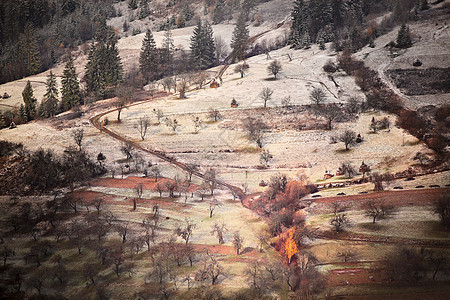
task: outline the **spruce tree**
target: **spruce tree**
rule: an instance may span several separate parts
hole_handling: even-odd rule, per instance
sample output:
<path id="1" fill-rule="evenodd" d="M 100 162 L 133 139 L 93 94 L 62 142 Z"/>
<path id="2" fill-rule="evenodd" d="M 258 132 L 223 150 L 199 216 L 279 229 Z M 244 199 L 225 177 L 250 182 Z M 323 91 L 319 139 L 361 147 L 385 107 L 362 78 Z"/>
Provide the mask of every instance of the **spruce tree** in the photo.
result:
<path id="1" fill-rule="evenodd" d="M 19 46 L 22 59 L 27 68 L 27 75 L 33 75 L 39 72 L 40 66 L 40 57 L 38 49 L 37 41 L 35 35 L 33 27 L 30 22 L 25 25 L 24 33 L 21 38 Z"/>
<path id="2" fill-rule="evenodd" d="M 44 94 L 43 105 L 43 112 L 41 112 L 41 115 L 45 117 L 49 117 L 53 116 L 57 113 L 58 109 L 58 106 L 59 102 L 57 98 L 58 96 L 58 90 L 57 85 L 56 78 L 52 72 L 51 70 L 50 73 L 47 78 L 46 85 L 46 93 Z"/>
<path id="3" fill-rule="evenodd" d="M 202 23 L 200 19 L 193 31 L 193 34 L 190 39 L 190 48 L 191 52 L 190 56 L 192 67 L 195 69 L 200 69 L 202 68 L 201 55 L 203 45 L 202 44 L 202 36 L 203 32 L 202 27 Z"/>
<path id="4" fill-rule="evenodd" d="M 87 91 L 96 93 L 99 97 L 103 98 L 108 95 L 108 92 L 117 86 L 122 81 L 123 71 L 122 65 L 118 50 L 116 37 L 114 32 L 111 28 L 106 26 L 105 20 L 101 21 L 97 30 L 95 40 L 91 45 L 88 55 L 88 61 L 85 67 L 85 78 L 87 85 Z"/>
<path id="5" fill-rule="evenodd" d="M 215 56 L 215 44 L 213 35 L 213 31 L 211 26 L 207 21 L 203 26 L 201 20 L 194 29 L 193 34 L 191 37 L 191 42 L 190 46 L 191 52 L 191 58 L 190 56 L 192 66 L 197 69 L 202 69 L 210 67 L 214 64 Z"/>
<path id="6" fill-rule="evenodd" d="M 205 67 L 210 67 L 214 64 L 215 58 L 215 53 L 216 49 L 215 45 L 214 34 L 211 24 L 208 22 L 206 22 L 204 27 L 203 28 L 203 41 L 204 47 L 203 56 L 203 60 Z"/>
<path id="7" fill-rule="evenodd" d="M 172 34 L 171 27 L 172 26 L 169 21 L 169 24 L 166 30 L 162 46 L 162 50 L 161 65 L 165 68 L 165 72 L 164 73 L 168 74 L 172 74 L 173 66 L 174 46 L 174 42 Z"/>
<path id="8" fill-rule="evenodd" d="M 305 33 L 309 31 L 309 25 L 310 21 L 309 12 L 308 6 L 305 4 L 303 0 L 295 0 L 293 11 L 291 13 L 292 22 L 290 34 L 290 44 L 295 48 L 304 47 L 303 42 L 303 38 Z"/>
<path id="9" fill-rule="evenodd" d="M 27 122 L 33 119 L 36 113 L 36 104 L 37 100 L 34 96 L 33 90 L 31 84 L 32 83 L 28 80 L 26 85 L 22 93 L 23 100 L 25 104 L 24 109 L 24 114 Z"/>
<path id="10" fill-rule="evenodd" d="M 141 71 L 144 76 L 147 80 L 153 80 L 157 78 L 158 66 L 158 53 L 156 48 L 156 44 L 152 33 L 150 29 L 148 29 L 144 38 L 141 49 L 139 61 Z"/>
<path id="11" fill-rule="evenodd" d="M 397 40 L 397 47 L 402 48 L 407 48 L 412 46 L 412 42 L 411 40 L 409 27 L 404 24 L 402 24 L 400 29 L 398 33 Z"/>
<path id="12" fill-rule="evenodd" d="M 245 18 L 245 14 L 241 13 L 238 18 L 238 20 L 233 32 L 231 44 L 233 61 L 237 61 L 241 60 L 245 58 L 247 46 L 248 46 L 249 32 L 246 23 Z"/>
<path id="13" fill-rule="evenodd" d="M 61 91 L 62 97 L 62 107 L 64 111 L 68 110 L 81 104 L 80 89 L 75 67 L 74 68 L 73 60 L 72 56 L 69 56 L 69 59 L 65 66 L 63 76 L 61 81 L 62 85 Z"/>
<path id="14" fill-rule="evenodd" d="M 220 23 L 224 20 L 225 12 L 225 1 L 223 0 L 217 0 L 213 11 L 213 20 L 214 24 L 218 24 Z"/>

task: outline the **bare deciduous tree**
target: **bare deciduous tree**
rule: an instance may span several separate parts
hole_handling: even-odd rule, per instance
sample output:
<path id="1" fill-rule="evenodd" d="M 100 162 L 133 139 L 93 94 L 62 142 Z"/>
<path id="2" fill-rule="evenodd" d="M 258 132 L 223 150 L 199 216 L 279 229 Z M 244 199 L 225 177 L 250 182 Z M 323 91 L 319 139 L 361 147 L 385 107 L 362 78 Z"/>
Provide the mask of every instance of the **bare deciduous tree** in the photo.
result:
<path id="1" fill-rule="evenodd" d="M 137 129 L 140 134 L 142 140 L 144 140 L 149 126 L 150 124 L 150 120 L 146 117 L 140 117 L 138 122 L 136 126 Z"/>
<path id="2" fill-rule="evenodd" d="M 215 169 L 211 168 L 210 168 L 205 172 L 204 177 L 204 182 L 206 183 L 210 190 L 210 195 L 213 196 L 213 195 L 218 183 L 217 182 L 217 174 Z"/>
<path id="3" fill-rule="evenodd" d="M 166 121 L 166 126 L 172 129 L 173 133 L 176 134 L 178 128 L 181 126 L 176 119 L 170 120 L 172 119 L 167 118 Z"/>
<path id="4" fill-rule="evenodd" d="M 275 80 L 277 78 L 277 74 L 282 70 L 282 66 L 280 62 L 276 60 L 275 60 L 271 62 L 267 68 L 268 71 L 270 75 L 274 75 Z"/>
<path id="5" fill-rule="evenodd" d="M 244 61 L 244 63 L 236 65 L 235 70 L 234 68 L 234 72 L 239 73 L 240 73 L 241 78 L 243 78 L 247 69 L 249 68 L 248 63 L 247 65 Z"/>
<path id="6" fill-rule="evenodd" d="M 235 231 L 233 235 L 233 240 L 232 242 L 238 256 L 240 254 L 240 250 L 241 250 L 243 246 L 243 242 L 244 240 L 242 236 L 240 235 L 239 231 Z"/>
<path id="7" fill-rule="evenodd" d="M 72 136 L 75 142 L 78 146 L 80 152 L 82 149 L 82 143 L 84 136 L 84 130 L 82 129 L 74 129 L 72 132 Z"/>
<path id="8" fill-rule="evenodd" d="M 328 128 L 330 131 L 332 128 L 332 122 L 335 120 L 337 120 L 342 117 L 343 112 L 338 106 L 333 104 L 330 104 L 325 106 L 320 110 L 320 114 L 327 120 Z"/>
<path id="9" fill-rule="evenodd" d="M 310 98 L 313 103 L 316 107 L 317 109 L 326 99 L 326 95 L 322 88 L 315 88 L 311 91 L 310 96 Z"/>
<path id="10" fill-rule="evenodd" d="M 140 183 L 134 187 L 134 192 L 135 190 L 136 197 L 133 197 L 133 210 L 136 210 L 137 206 L 137 201 L 140 200 L 143 194 L 143 185 L 144 184 Z"/>
<path id="11" fill-rule="evenodd" d="M 195 276 L 196 281 L 201 281 L 210 280 L 212 285 L 213 285 L 217 284 L 219 276 L 223 274 L 224 270 L 223 268 L 213 256 L 209 253 L 207 253 L 207 257 L 206 260 L 203 265 L 197 272 Z"/>
<path id="12" fill-rule="evenodd" d="M 220 245 L 225 243 L 224 240 L 223 235 L 227 230 L 225 223 L 223 221 L 219 223 L 217 222 L 215 223 L 212 228 L 211 235 L 217 234 L 216 235 L 218 239 Z"/>
<path id="13" fill-rule="evenodd" d="M 158 121 L 158 125 L 159 124 L 165 119 L 165 116 L 162 110 L 160 109 L 155 109 L 154 107 L 153 112 L 155 115 Z"/>
<path id="14" fill-rule="evenodd" d="M 265 165 L 268 166 L 270 161 L 273 159 L 273 155 L 268 151 L 270 150 L 263 150 L 263 151 L 260 155 L 260 162 Z"/>
<path id="15" fill-rule="evenodd" d="M 216 122 L 222 118 L 222 116 L 219 110 L 212 108 L 210 108 L 208 112 L 209 118 L 210 118 L 215 122 Z"/>
<path id="16" fill-rule="evenodd" d="M 161 176 L 161 172 L 159 167 L 156 165 L 151 168 L 151 172 L 155 178 L 155 182 L 159 181 L 158 180 L 158 176 L 159 177 Z"/>
<path id="17" fill-rule="evenodd" d="M 221 203 L 216 199 L 212 199 L 210 202 L 209 209 L 209 216 L 211 219 L 213 215 L 216 208 L 221 207 Z"/>
<path id="18" fill-rule="evenodd" d="M 247 134 L 247 137 L 252 141 L 256 142 L 259 148 L 263 148 L 263 143 L 264 131 L 268 129 L 269 128 L 262 120 L 253 118 L 251 117 L 247 117 L 242 121 L 244 130 Z"/>
<path id="19" fill-rule="evenodd" d="M 331 219 L 330 224 L 335 232 L 339 232 L 337 233 L 341 232 L 348 226 L 349 222 L 348 218 L 347 218 L 346 214 L 337 214 Z"/>
<path id="20" fill-rule="evenodd" d="M 175 232 L 178 236 L 179 236 L 184 240 L 185 240 L 186 245 L 188 245 L 190 237 L 192 236 L 193 229 L 197 228 L 196 227 L 196 224 L 192 222 L 193 221 L 185 217 L 185 223 L 183 226 L 179 225 L 176 227 Z"/>
<path id="21" fill-rule="evenodd" d="M 264 108 L 268 107 L 267 106 L 267 102 L 271 100 L 273 92 L 273 90 L 267 87 L 265 87 L 260 93 L 259 97 L 263 100 L 264 104 Z"/>
<path id="22" fill-rule="evenodd" d="M 200 118 L 199 116 L 192 116 L 192 120 L 194 124 L 194 133 L 197 134 L 201 128 L 203 124 L 203 122 Z"/>
<path id="23" fill-rule="evenodd" d="M 132 144 L 127 142 L 126 142 L 122 144 L 120 149 L 122 153 L 126 155 L 126 159 L 128 160 L 131 160 L 133 158 L 133 154 L 134 148 Z"/>
<path id="24" fill-rule="evenodd" d="M 339 140 L 344 143 L 347 152 L 349 150 L 349 146 L 354 145 L 356 142 L 356 133 L 353 131 L 349 130 L 345 130 L 339 137 Z"/>

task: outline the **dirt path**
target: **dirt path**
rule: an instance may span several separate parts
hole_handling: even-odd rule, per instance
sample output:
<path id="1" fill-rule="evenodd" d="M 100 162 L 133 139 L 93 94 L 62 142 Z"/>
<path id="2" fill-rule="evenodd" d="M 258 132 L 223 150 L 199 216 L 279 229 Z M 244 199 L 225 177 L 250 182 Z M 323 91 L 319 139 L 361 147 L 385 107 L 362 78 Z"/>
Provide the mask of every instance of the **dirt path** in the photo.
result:
<path id="1" fill-rule="evenodd" d="M 177 161 L 176 158 L 168 156 L 164 153 L 155 149 L 145 148 L 134 142 L 130 141 L 105 127 L 99 120 L 104 116 L 112 112 L 117 111 L 117 107 L 103 112 L 96 115 L 90 118 L 89 121 L 94 127 L 100 130 L 100 132 L 104 133 L 117 140 L 121 142 L 127 143 L 131 145 L 135 148 L 144 152 L 150 154 L 159 158 L 179 168 L 184 171 L 189 173 L 189 169 L 186 165 L 182 163 Z M 241 189 L 225 182 L 220 180 L 216 180 L 217 184 L 229 189 L 232 193 L 241 199 L 244 199 L 245 195 Z M 126 107 L 136 106 L 147 103 L 153 101 L 166 95 L 166 93 L 159 93 L 158 95 L 146 100 L 131 104 Z M 201 179 L 205 179 L 205 175 L 200 172 L 196 171 L 191 174 Z"/>

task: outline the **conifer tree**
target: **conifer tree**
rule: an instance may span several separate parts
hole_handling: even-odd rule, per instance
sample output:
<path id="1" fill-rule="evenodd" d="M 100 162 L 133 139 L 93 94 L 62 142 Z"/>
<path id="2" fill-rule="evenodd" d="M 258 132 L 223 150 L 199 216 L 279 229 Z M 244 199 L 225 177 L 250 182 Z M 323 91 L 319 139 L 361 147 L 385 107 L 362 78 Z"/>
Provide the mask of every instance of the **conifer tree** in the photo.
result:
<path id="1" fill-rule="evenodd" d="M 72 56 L 69 56 L 69 59 L 65 66 L 63 76 L 61 81 L 62 85 L 61 91 L 62 97 L 62 107 L 64 111 L 68 110 L 81 104 L 80 88 L 76 72 L 74 65 Z"/>
<path id="2" fill-rule="evenodd" d="M 291 14 L 292 22 L 290 36 L 290 41 L 291 45 L 295 48 L 304 47 L 303 40 L 305 33 L 309 31 L 309 25 L 310 21 L 309 12 L 308 6 L 305 4 L 303 0 L 296 0 L 294 4 L 293 10 Z"/>
<path id="3" fill-rule="evenodd" d="M 40 58 L 35 33 L 31 24 L 32 23 L 27 23 L 25 27 L 24 32 L 21 38 L 20 45 L 19 44 L 22 59 L 27 68 L 27 74 L 32 75 L 38 73 L 40 66 Z"/>
<path id="4" fill-rule="evenodd" d="M 238 18 L 238 20 L 233 32 L 231 44 L 233 61 L 237 61 L 241 60 L 245 58 L 247 46 L 248 46 L 249 32 L 246 23 L 245 18 L 245 14 L 241 13 Z"/>
<path id="5" fill-rule="evenodd" d="M 50 71 L 50 73 L 47 78 L 46 85 L 46 93 L 44 94 L 44 98 L 42 102 L 43 104 L 43 110 L 40 114 L 45 117 L 49 117 L 53 116 L 57 113 L 58 107 L 59 102 L 57 98 L 58 96 L 58 91 L 56 79 L 52 71 Z"/>
<path id="6" fill-rule="evenodd" d="M 169 22 L 164 38 L 163 42 L 162 47 L 163 54 L 161 58 L 161 65 L 166 68 L 165 69 L 165 73 L 167 74 L 171 74 L 172 72 L 173 66 L 174 46 L 174 42 L 172 34 L 171 27 L 172 26 Z"/>
<path id="7" fill-rule="evenodd" d="M 213 20 L 214 24 L 218 24 L 222 22 L 224 20 L 225 12 L 225 1 L 223 0 L 217 0 L 213 11 Z"/>
<path id="8" fill-rule="evenodd" d="M 141 49 L 139 61 L 141 71 L 144 77 L 148 80 L 152 80 L 156 79 L 157 75 L 158 67 L 158 53 L 156 48 L 156 44 L 152 33 L 150 29 L 148 29 L 144 38 Z"/>
<path id="9" fill-rule="evenodd" d="M 123 70 L 116 39 L 115 33 L 111 28 L 106 26 L 106 21 L 102 20 L 99 25 L 96 35 L 95 40 L 91 45 L 88 55 L 88 62 L 85 67 L 85 80 L 87 84 L 87 88 L 88 92 L 95 92 L 99 97 L 104 98 L 107 94 L 107 92 L 115 88 L 122 80 Z"/>
<path id="10" fill-rule="evenodd" d="M 191 62 L 193 67 L 199 69 L 203 69 L 211 66 L 214 64 L 215 56 L 215 44 L 214 42 L 213 31 L 211 26 L 207 21 L 203 26 L 201 20 L 194 29 L 193 36 L 191 36 L 191 42 L 190 46 L 191 52 Z"/>
<path id="11" fill-rule="evenodd" d="M 33 90 L 30 81 L 28 80 L 26 85 L 22 93 L 23 100 L 25 104 L 24 109 L 24 114 L 27 122 L 33 119 L 36 113 L 36 104 L 37 100 L 34 96 Z"/>
<path id="12" fill-rule="evenodd" d="M 397 40 L 397 47 L 402 48 L 406 48 L 411 47 L 412 43 L 410 35 L 410 31 L 408 26 L 405 25 L 407 24 L 402 24 L 400 29 L 398 33 Z"/>

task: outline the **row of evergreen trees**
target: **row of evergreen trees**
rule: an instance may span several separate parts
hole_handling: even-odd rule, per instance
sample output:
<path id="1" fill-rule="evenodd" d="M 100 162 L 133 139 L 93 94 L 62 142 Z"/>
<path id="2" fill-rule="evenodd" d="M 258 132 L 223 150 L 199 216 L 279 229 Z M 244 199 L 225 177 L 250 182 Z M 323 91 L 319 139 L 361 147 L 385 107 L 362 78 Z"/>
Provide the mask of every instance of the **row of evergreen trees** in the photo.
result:
<path id="1" fill-rule="evenodd" d="M 101 0 L 97 1 L 81 0 L 1 0 L 0 5 L 0 83 L 11 81 L 35 74 L 50 68 L 57 63 L 59 58 L 66 53 L 65 49 L 77 46 L 83 42 L 92 39 L 101 16 L 114 16 L 114 9 L 112 5 L 113 0 Z"/>
<path id="2" fill-rule="evenodd" d="M 355 51 L 373 40 L 381 32 L 377 32 L 373 26 L 369 24 L 366 17 L 370 14 L 379 13 L 385 11 L 393 11 L 391 17 L 394 23 L 401 23 L 406 21 L 409 17 L 409 12 L 415 4 L 415 1 L 403 0 L 394 1 L 386 0 L 317 0 L 313 1 L 295 0 L 293 9 L 291 14 L 292 22 L 289 42 L 295 48 L 307 48 L 313 43 L 319 43 L 323 49 L 325 43 L 334 41 L 336 50 L 340 51 L 344 48 L 348 48 Z"/>
<path id="3" fill-rule="evenodd" d="M 34 96 L 32 86 L 30 81 L 28 81 L 22 93 L 22 97 L 24 102 L 20 107 L 16 121 L 20 123 L 27 122 L 36 118 L 37 117 L 42 117 L 44 118 L 51 117 L 61 112 L 66 111 L 81 104 L 82 100 L 79 82 L 74 64 L 73 58 L 70 56 L 65 66 L 64 72 L 61 81 L 61 101 L 58 100 L 59 92 L 56 77 L 51 70 L 47 77 L 46 86 L 46 92 L 39 106 L 37 106 L 37 100 Z"/>
<path id="4" fill-rule="evenodd" d="M 152 31 L 148 29 L 144 38 L 141 49 L 139 61 L 140 70 L 146 80 L 153 81 L 161 78 L 165 75 L 172 75 L 174 70 L 173 65 L 174 60 L 173 47 L 173 41 L 170 25 L 165 34 L 165 38 L 163 42 L 162 48 L 157 48 Z M 185 67 L 181 68 L 183 72 L 190 70 L 199 70 L 211 67 L 218 63 L 218 57 L 216 57 L 216 48 L 213 29 L 210 23 L 199 20 L 193 31 L 193 34 L 190 39 L 190 53 L 188 62 L 183 63 L 189 63 L 189 67 Z M 232 61 L 244 59 L 247 54 L 246 50 L 248 46 L 249 32 L 247 27 L 245 14 L 240 14 L 233 32 L 231 45 L 232 51 Z"/>

